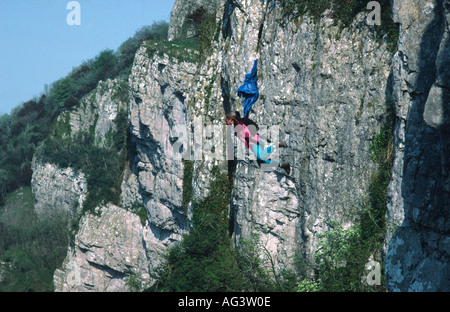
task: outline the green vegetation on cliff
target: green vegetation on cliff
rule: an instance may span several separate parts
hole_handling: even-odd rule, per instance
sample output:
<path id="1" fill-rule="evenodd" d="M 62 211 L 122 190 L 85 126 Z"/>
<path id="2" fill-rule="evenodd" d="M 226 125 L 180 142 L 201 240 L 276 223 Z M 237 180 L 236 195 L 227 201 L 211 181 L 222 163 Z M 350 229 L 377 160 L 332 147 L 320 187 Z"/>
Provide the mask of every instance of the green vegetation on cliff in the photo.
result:
<path id="1" fill-rule="evenodd" d="M 146 41 L 147 53 L 151 59 L 155 54 L 161 57 L 165 54 L 172 58 L 182 61 L 198 64 L 202 64 L 211 53 L 212 42 L 219 40 L 218 39 L 220 32 L 219 24 L 216 24 L 215 14 L 209 14 L 202 10 L 198 11 L 198 10 L 191 14 L 191 18 L 188 18 L 188 24 L 195 29 L 195 35 L 180 37 L 170 41 L 163 39 L 152 39 Z"/>
<path id="2" fill-rule="evenodd" d="M 199 202 L 193 202 L 193 214 L 192 227 L 189 234 L 185 235 L 180 243 L 168 251 L 166 264 L 160 268 L 158 281 L 149 291 L 250 291 L 293 291 L 295 287 L 295 276 L 291 274 L 281 274 L 275 273 L 273 277 L 264 269 L 265 263 L 259 256 L 262 247 L 258 243 L 258 236 L 253 236 L 250 240 L 241 241 L 241 249 L 232 248 L 229 230 L 229 207 L 231 192 L 231 184 L 227 174 L 220 171 L 218 167 L 214 167 L 212 171 L 212 180 L 210 186 L 210 196 Z M 184 174 L 190 175 L 188 168 Z"/>
<path id="3" fill-rule="evenodd" d="M 109 78 L 119 77 L 126 78 L 130 72 L 136 51 L 145 40 L 159 40 L 167 38 L 168 22 L 158 22 L 150 26 L 146 26 L 137 31 L 134 36 L 130 38 L 121 45 L 116 52 L 109 50 L 102 51 L 95 57 L 74 68 L 66 77 L 60 79 L 45 89 L 44 94 L 38 98 L 32 99 L 15 108 L 10 115 L 6 114 L 0 116 L 0 166 L 0 205 L 4 203 L 4 199 L 7 194 L 16 190 L 22 186 L 29 186 L 31 179 L 31 161 L 37 147 L 50 134 L 53 121 L 64 111 L 74 109 L 78 106 L 81 98 L 90 92 L 96 87 L 99 80 L 105 80 Z"/>
<path id="4" fill-rule="evenodd" d="M 94 137 L 92 133 L 79 134 L 75 139 L 69 138 L 65 139 L 54 137 L 49 137 L 43 144 L 40 157 L 46 162 L 55 164 L 62 168 L 70 167 L 76 170 L 79 170 L 86 175 L 88 187 L 88 194 L 83 206 L 84 211 L 89 211 L 93 212 L 96 207 L 101 204 L 111 203 L 118 204 L 120 200 L 120 190 L 122 179 L 122 174 L 126 159 L 127 151 L 127 111 L 120 111 L 115 120 L 118 130 L 113 139 L 112 146 L 107 148 L 103 147 L 99 147 L 94 144 Z"/>
<path id="5" fill-rule="evenodd" d="M 69 74 L 45 88 L 43 95 L 28 101 L 14 109 L 10 115 L 4 114 L 0 118 L 0 291 L 53 291 L 53 274 L 56 268 L 60 266 L 67 252 L 69 232 L 66 217 L 56 217 L 51 220 L 38 220 L 34 211 L 34 201 L 30 186 L 32 177 L 31 162 L 37 151 L 41 151 L 40 157 L 46 157 L 48 161 L 63 167 L 71 166 L 86 173 L 89 191 L 84 206 L 84 210 L 92 210 L 102 202 L 118 202 L 120 194 L 120 183 L 127 150 L 127 111 L 121 111 L 115 120 L 117 133 L 109 135 L 109 148 L 97 148 L 93 140 L 93 133 L 81 135 L 72 140 L 56 134 L 62 131 L 70 135 L 70 125 L 55 121 L 61 113 L 77 109 L 81 99 L 95 89 L 99 81 L 114 78 L 126 80 L 130 72 L 136 51 L 145 40 L 160 40 L 167 37 L 168 22 L 160 22 L 142 28 L 120 46 L 117 51 L 107 50 L 101 52 L 95 57 L 74 68 Z M 122 84 L 123 92 L 115 93 L 120 97 L 128 97 L 128 87 Z"/>

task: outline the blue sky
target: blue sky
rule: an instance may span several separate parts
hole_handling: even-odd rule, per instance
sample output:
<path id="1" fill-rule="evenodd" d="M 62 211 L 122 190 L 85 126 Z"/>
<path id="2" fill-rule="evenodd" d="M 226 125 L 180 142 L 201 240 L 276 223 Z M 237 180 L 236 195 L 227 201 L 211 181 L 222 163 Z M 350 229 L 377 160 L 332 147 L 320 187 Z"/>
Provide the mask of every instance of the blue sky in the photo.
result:
<path id="1" fill-rule="evenodd" d="M 110 49 L 116 50 L 120 44 L 133 35 L 141 26 L 150 25 L 155 21 L 168 20 L 175 0 L 78 0 L 80 7 L 81 25 L 68 26 L 67 17 L 72 11 L 67 9 L 67 5 L 71 0 L 0 0 L 0 114 L 10 113 L 12 108 L 41 94 L 44 90 L 45 84 L 50 84 L 65 76 L 75 67 L 79 65 L 84 61 L 95 57 L 101 50 Z"/>

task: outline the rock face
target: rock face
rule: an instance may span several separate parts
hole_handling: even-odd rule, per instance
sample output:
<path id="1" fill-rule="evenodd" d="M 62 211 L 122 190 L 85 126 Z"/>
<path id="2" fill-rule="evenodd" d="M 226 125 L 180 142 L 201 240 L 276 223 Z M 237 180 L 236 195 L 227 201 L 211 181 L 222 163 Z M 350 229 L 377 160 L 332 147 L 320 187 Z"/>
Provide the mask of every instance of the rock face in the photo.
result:
<path id="1" fill-rule="evenodd" d="M 110 147 L 114 135 L 117 131 L 115 120 L 121 110 L 126 110 L 128 102 L 128 87 L 125 81 L 114 79 L 109 79 L 105 81 L 99 81 L 96 88 L 81 100 L 78 108 L 74 111 L 67 111 L 61 114 L 58 118 L 58 128 L 56 129 L 57 135 L 61 135 L 64 139 L 66 137 L 75 138 L 78 134 L 89 133 L 93 133 L 94 137 L 94 145 L 101 147 Z"/>
<path id="2" fill-rule="evenodd" d="M 136 153 L 133 159 L 133 173 L 136 177 L 140 197 L 146 208 L 155 248 L 163 250 L 167 247 L 180 240 L 182 235 L 188 231 L 186 213 L 182 204 L 182 193 L 183 165 L 181 158 L 177 158 L 174 144 L 177 140 L 178 134 L 175 130 L 177 126 L 186 126 L 186 108 L 185 104 L 189 99 L 189 91 L 196 69 L 194 64 L 178 60 L 165 54 L 161 57 L 157 55 L 149 56 L 145 44 L 137 53 L 132 73 L 129 80 L 130 86 L 130 108 L 131 134 Z"/>
<path id="3" fill-rule="evenodd" d="M 116 79 L 100 81 L 95 89 L 82 99 L 78 108 L 73 111 L 66 111 L 58 117 L 54 131 L 54 135 L 64 138 L 73 138 L 84 133 L 94 133 L 94 145 L 101 147 L 109 147 L 117 130 L 115 119 L 120 111 L 126 109 L 127 101 L 123 94 L 127 95 L 128 89 L 125 82 Z M 31 183 L 35 201 L 35 210 L 41 218 L 47 217 L 54 213 L 64 212 L 72 218 L 78 218 L 81 214 L 83 202 L 86 198 L 88 190 L 86 178 L 83 172 L 76 171 L 71 168 L 60 168 L 56 165 L 43 162 L 39 157 L 35 157 L 32 164 L 33 175 Z"/>
<path id="4" fill-rule="evenodd" d="M 450 286 L 448 267 L 450 244 L 449 232 L 450 180 L 450 152 L 449 147 L 450 139 L 449 92 L 450 82 L 449 78 L 450 46 L 449 37 L 450 3 L 446 1 L 404 1 L 394 1 L 395 18 L 401 27 L 399 42 L 399 50 L 394 59 L 395 79 L 396 113 L 399 118 L 397 124 L 399 143 L 397 147 L 396 162 L 402 171 L 402 178 L 391 182 L 396 186 L 398 207 L 403 207 L 403 223 L 394 234 L 389 244 L 389 249 L 386 261 L 386 280 L 389 291 L 448 291 Z"/>
<path id="5" fill-rule="evenodd" d="M 206 1 L 202 0 L 185 0 L 181 1 L 176 1 L 172 10 L 168 38 L 169 40 L 173 40 L 177 38 L 181 38 L 192 37 L 198 35 L 200 30 L 197 22 L 201 20 L 204 14 L 209 14 L 214 15 L 219 7 L 223 2 L 223 0 L 210 0 Z"/>
<path id="6" fill-rule="evenodd" d="M 74 247 L 69 249 L 68 255 L 61 268 L 55 272 L 54 281 L 56 291 L 113 291 L 125 291 L 140 290 L 150 283 L 149 268 L 149 260 L 145 251 L 146 235 L 149 229 L 143 227 L 138 216 L 122 208 L 113 205 L 109 205 L 98 209 L 97 214 L 85 214 L 80 221 L 78 233 L 75 238 Z"/>
<path id="7" fill-rule="evenodd" d="M 390 60 L 391 56 L 386 44 L 375 39 L 375 35 L 365 24 L 366 15 L 362 12 L 349 28 L 341 30 L 329 18 L 324 17 L 317 23 L 307 16 L 296 19 L 284 19 L 283 9 L 272 2 L 248 1 L 227 2 L 224 19 L 228 23 L 219 41 L 219 53 L 222 62 L 220 82 L 224 96 L 222 104 L 228 112 L 243 109 L 236 94 L 246 72 L 250 71 L 254 58 L 259 60 L 258 84 L 260 96 L 254 107 L 256 113 L 249 116 L 260 125 L 279 128 L 279 139 L 286 142 L 289 147 L 280 151 L 280 161 L 290 161 L 293 169 L 288 177 L 282 168 L 268 173 L 261 170 L 251 161 L 237 161 L 232 206 L 235 216 L 235 237 L 237 245 L 240 238 L 248 238 L 251 232 L 259 233 L 275 257 L 280 269 L 286 267 L 295 253 L 311 259 L 315 250 L 319 234 L 330 229 L 328 224 L 334 220 L 349 226 L 354 220 L 351 209 L 362 205 L 369 186 L 369 180 L 377 167 L 370 158 L 369 149 L 372 137 L 379 131 L 387 112 L 386 98 L 389 92 Z"/>
<path id="8" fill-rule="evenodd" d="M 61 213 L 71 218 L 75 218 L 81 214 L 82 206 L 87 194 L 87 182 L 82 172 L 76 172 L 71 168 L 60 168 L 56 165 L 47 163 L 43 164 L 35 160 L 32 164 L 33 175 L 31 183 L 33 192 L 35 199 L 35 210 L 39 218 L 50 218 Z"/>
<path id="9" fill-rule="evenodd" d="M 52 218 L 64 214 L 68 216 L 71 224 L 79 222 L 77 234 L 69 247 L 67 256 L 61 268 L 54 273 L 55 291 L 112 291 L 137 290 L 150 282 L 149 263 L 146 252 L 144 235 L 149 228 L 144 228 L 138 216 L 130 211 L 113 205 L 97 208 L 97 214 L 83 213 L 83 206 L 89 190 L 88 182 L 83 172 L 70 168 L 60 168 L 57 164 L 46 163 L 44 158 L 38 152 L 33 161 L 32 191 L 35 197 L 35 210 L 40 218 Z M 128 87 L 125 81 L 114 79 L 115 80 L 100 81 L 94 90 L 81 99 L 79 107 L 75 110 L 67 111 L 61 114 L 55 123 L 52 135 L 64 139 L 74 139 L 78 136 L 91 136 L 93 145 L 106 149 L 111 148 L 114 138 L 118 131 L 116 121 L 118 114 L 127 109 L 128 101 Z"/>

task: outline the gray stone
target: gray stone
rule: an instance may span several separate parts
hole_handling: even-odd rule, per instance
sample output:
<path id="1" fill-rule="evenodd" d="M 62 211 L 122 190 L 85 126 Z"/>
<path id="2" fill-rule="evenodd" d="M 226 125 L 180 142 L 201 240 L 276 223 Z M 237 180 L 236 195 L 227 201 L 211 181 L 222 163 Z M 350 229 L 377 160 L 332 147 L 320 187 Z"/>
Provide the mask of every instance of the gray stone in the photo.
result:
<path id="1" fill-rule="evenodd" d="M 440 127 L 448 125 L 448 122 L 445 110 L 447 109 L 448 102 L 444 102 L 443 100 L 445 92 L 444 89 L 436 84 L 434 84 L 429 92 L 425 105 L 423 116 L 424 120 L 428 126 L 435 128 L 440 128 Z"/>
<path id="2" fill-rule="evenodd" d="M 53 218 L 57 216 L 68 217 L 72 219 L 76 219 L 81 215 L 82 207 L 88 191 L 86 178 L 82 172 L 77 172 L 70 168 L 60 168 L 55 165 L 47 163 L 43 164 L 35 159 L 32 163 L 32 170 L 33 172 L 31 184 L 32 189 L 35 199 L 35 209 L 36 213 L 40 219 Z"/>
<path id="3" fill-rule="evenodd" d="M 105 81 L 99 81 L 96 88 L 88 94 L 82 98 L 78 107 L 75 111 L 64 111 L 58 118 L 58 123 L 69 124 L 70 133 L 61 133 L 63 138 L 68 137 L 74 138 L 81 133 L 88 133 L 92 132 L 94 135 L 94 145 L 101 147 L 111 147 L 113 135 L 117 132 L 115 120 L 119 112 L 126 109 L 128 103 L 124 102 L 121 95 L 128 93 L 126 82 L 116 79 L 109 79 Z"/>
<path id="4" fill-rule="evenodd" d="M 130 177 L 122 195 L 122 202 L 131 202 L 136 199 L 146 208 L 150 230 L 147 248 L 154 251 L 152 258 L 152 268 L 157 269 L 156 264 L 163 260 L 163 250 L 181 240 L 182 235 L 188 232 L 187 215 L 182 203 L 183 163 L 177 154 L 174 145 L 179 135 L 176 131 L 177 126 L 186 127 L 187 111 L 186 104 L 189 100 L 189 91 L 193 82 L 196 68 L 194 64 L 179 61 L 165 54 L 161 57 L 156 54 L 150 58 L 144 44 L 136 54 L 134 65 L 129 79 L 130 91 L 130 101 L 129 106 L 131 139 L 136 148 L 136 154 L 132 156 Z M 126 192 L 135 197 L 127 198 Z"/>
<path id="5" fill-rule="evenodd" d="M 90 213 L 83 216 L 79 225 L 79 230 L 64 262 L 61 269 L 57 269 L 54 275 L 55 291 L 85 291 L 108 292 L 142 290 L 151 283 L 149 272 L 149 261 L 146 250 L 146 234 L 149 230 L 143 227 L 138 216 L 122 208 L 112 205 L 97 208 L 96 215 Z"/>
<path id="6" fill-rule="evenodd" d="M 193 37 L 199 34 L 201 18 L 201 14 L 215 14 L 218 6 L 222 4 L 225 0 L 177 0 L 174 4 L 171 14 L 168 36 L 168 40 L 173 40 L 178 38 Z"/>
<path id="7" fill-rule="evenodd" d="M 449 259 L 449 182 L 450 136 L 448 124 L 448 88 L 448 69 L 444 66 L 448 63 L 449 35 L 448 21 L 450 5 L 448 1 L 404 1 L 394 1 L 394 11 L 400 24 L 399 51 L 397 55 L 403 59 L 403 65 L 397 60 L 397 67 L 394 71 L 394 92 L 397 105 L 397 139 L 400 143 L 395 154 L 393 176 L 391 187 L 396 189 L 397 194 L 392 196 L 394 204 L 388 206 L 388 220 L 393 215 L 403 214 L 403 222 L 393 235 L 386 255 L 386 281 L 389 291 L 448 291 L 450 286 L 448 267 Z M 396 206 L 402 207 L 401 211 L 394 212 Z"/>

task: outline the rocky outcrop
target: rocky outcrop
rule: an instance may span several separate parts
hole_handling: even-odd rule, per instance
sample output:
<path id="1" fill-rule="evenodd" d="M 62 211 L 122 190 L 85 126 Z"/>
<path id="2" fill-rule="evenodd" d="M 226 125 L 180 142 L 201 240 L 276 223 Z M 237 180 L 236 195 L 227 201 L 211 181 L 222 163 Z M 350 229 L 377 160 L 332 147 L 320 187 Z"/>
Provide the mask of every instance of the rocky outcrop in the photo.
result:
<path id="1" fill-rule="evenodd" d="M 105 81 L 99 81 L 96 88 L 88 94 L 82 98 L 76 110 L 65 111 L 58 117 L 57 126 L 55 130 L 56 134 L 64 138 L 75 138 L 80 134 L 86 133 L 93 134 L 94 144 L 100 147 L 110 147 L 115 133 L 117 133 L 117 126 L 115 121 L 120 111 L 127 109 L 128 99 L 128 87 L 125 81 L 117 79 L 109 79 Z"/>
<path id="2" fill-rule="evenodd" d="M 364 25 L 365 13 L 360 14 L 350 28 L 342 30 L 326 16 L 317 23 L 308 17 L 294 19 L 286 17 L 282 8 L 275 2 L 256 1 L 229 1 L 217 9 L 213 41 L 203 62 L 197 66 L 187 60 L 164 52 L 153 43 L 145 43 L 137 53 L 129 82 L 130 90 L 129 119 L 131 127 L 132 156 L 122 186 L 122 204 L 130 209 L 135 205 L 143 205 L 147 211 L 149 232 L 146 248 L 147 256 L 152 260 L 149 269 L 151 274 L 161 260 L 164 250 L 176 243 L 188 231 L 189 213 L 182 205 L 183 162 L 178 157 L 175 148 L 179 135 L 175 130 L 179 126 L 186 127 L 204 149 L 200 159 L 195 159 L 192 185 L 194 200 L 198 201 L 208 196 L 210 171 L 215 164 L 235 177 L 230 208 L 234 242 L 238 247 L 241 239 L 249 239 L 256 233 L 273 260 L 277 269 L 282 270 L 292 265 L 292 256 L 297 255 L 312 259 L 319 235 L 329 229 L 329 224 L 336 219 L 349 227 L 355 219 L 349 211 L 354 207 L 362 204 L 369 185 L 369 178 L 377 168 L 369 156 L 370 140 L 379 130 L 386 112 L 386 98 L 390 70 L 389 61 L 391 56 L 386 44 L 377 40 L 372 30 Z M 213 132 L 209 130 L 223 128 L 223 115 L 242 108 L 235 92 L 255 59 L 259 59 L 259 73 L 258 80 L 260 97 L 251 118 L 267 129 L 277 128 L 277 135 L 290 146 L 279 153 L 280 159 L 292 163 L 292 173 L 288 177 L 282 169 L 262 171 L 249 157 L 236 160 L 232 166 L 208 147 L 215 146 L 225 138 L 225 131 Z M 173 21 L 186 15 L 175 10 L 184 1 L 177 1 L 172 16 Z"/>
<path id="3" fill-rule="evenodd" d="M 198 36 L 200 31 L 200 26 L 202 19 L 207 15 L 214 15 L 219 7 L 223 2 L 223 0 L 210 0 L 206 1 L 202 0 L 184 0 L 180 1 L 175 1 L 171 14 L 168 36 L 169 41 L 179 38 L 186 38 Z"/>
<path id="4" fill-rule="evenodd" d="M 128 87 L 124 81 L 116 79 L 112 80 L 109 79 L 105 81 L 100 81 L 95 89 L 81 99 L 79 107 L 75 110 L 67 110 L 58 116 L 53 131 L 54 136 L 64 139 L 74 139 L 79 135 L 92 135 L 94 145 L 106 148 L 111 148 L 114 136 L 117 132 L 116 118 L 121 110 L 126 110 Z M 31 184 L 35 200 L 35 209 L 38 215 L 42 218 L 48 217 L 52 215 L 65 214 L 74 219 L 78 219 L 82 211 L 83 203 L 86 198 L 88 190 L 87 180 L 83 172 L 70 168 L 61 168 L 56 164 L 47 163 L 40 155 L 40 153 L 36 153 L 32 163 L 33 174 Z"/>
<path id="5" fill-rule="evenodd" d="M 68 217 L 75 220 L 81 214 L 83 203 L 87 195 L 87 182 L 83 173 L 74 171 L 72 168 L 61 168 L 56 165 L 48 163 L 41 163 L 35 159 L 32 163 L 32 168 L 33 174 L 31 184 L 35 200 L 35 209 L 36 213 L 40 219 L 53 218 L 57 216 L 64 217 Z"/>
<path id="6" fill-rule="evenodd" d="M 175 144 L 179 136 L 176 127 L 186 127 L 186 105 L 189 100 L 189 91 L 193 82 L 196 69 L 195 65 L 165 54 L 153 53 L 148 45 L 144 44 L 137 53 L 132 72 L 129 79 L 130 91 L 129 117 L 130 123 L 131 140 L 133 147 L 133 154 L 130 160 L 131 165 L 130 174 L 125 181 L 127 186 L 122 193 L 122 202 L 127 203 L 136 200 L 146 207 L 150 230 L 150 240 L 146 247 L 152 254 L 152 268 L 155 269 L 162 259 L 164 250 L 180 240 L 183 234 L 188 232 L 187 215 L 182 203 L 183 163 Z M 138 195 L 130 198 L 124 194 Z M 192 51 L 183 50 L 183 53 L 194 53 Z"/>
<path id="7" fill-rule="evenodd" d="M 122 208 L 112 205 L 99 207 L 95 214 L 85 214 L 79 222 L 79 229 L 61 269 L 56 269 L 54 277 L 55 291 L 94 291 L 98 292 L 108 291 L 113 292 L 143 290 L 143 287 L 148 286 L 151 280 L 149 273 L 149 259 L 146 252 L 146 247 L 148 228 L 143 226 L 138 216 Z"/>
<path id="8" fill-rule="evenodd" d="M 450 176 L 449 172 L 450 164 L 449 100 L 450 74 L 449 34 L 450 6 L 448 1 L 402 1 L 394 1 L 395 20 L 400 24 L 399 50 L 394 59 L 396 113 L 397 117 L 397 137 L 398 143 L 395 163 L 401 177 L 391 182 L 396 194 L 389 206 L 388 216 L 398 214 L 397 221 L 403 221 L 390 240 L 386 263 L 386 280 L 389 291 L 448 291 L 450 284 L 448 270 L 450 243 L 449 236 Z M 400 211 L 395 211 L 395 207 L 402 207 Z"/>
<path id="9" fill-rule="evenodd" d="M 60 291 L 83 291 L 87 290 L 104 291 L 130 290 L 131 285 L 144 285 L 148 278 L 148 265 L 142 237 L 143 227 L 139 217 L 131 212 L 115 206 L 99 207 L 96 215 L 82 213 L 90 188 L 86 176 L 80 169 L 62 168 L 57 164 L 46 162 L 45 152 L 37 152 L 32 163 L 33 174 L 31 184 L 35 200 L 35 211 L 40 218 L 70 217 L 68 225 L 71 232 L 78 233 L 74 242 L 69 246 L 68 255 L 62 267 L 55 272 L 55 290 Z M 98 146 L 97 150 L 113 148 L 114 141 L 118 131 L 118 116 L 128 109 L 128 86 L 125 81 L 117 79 L 109 79 L 98 83 L 95 89 L 82 98 L 77 109 L 63 111 L 54 123 L 52 135 L 55 140 L 66 141 L 76 141 L 80 137 L 91 138 L 83 143 Z M 108 232 L 116 227 L 116 231 Z M 135 282 L 143 280 L 141 284 Z"/>

